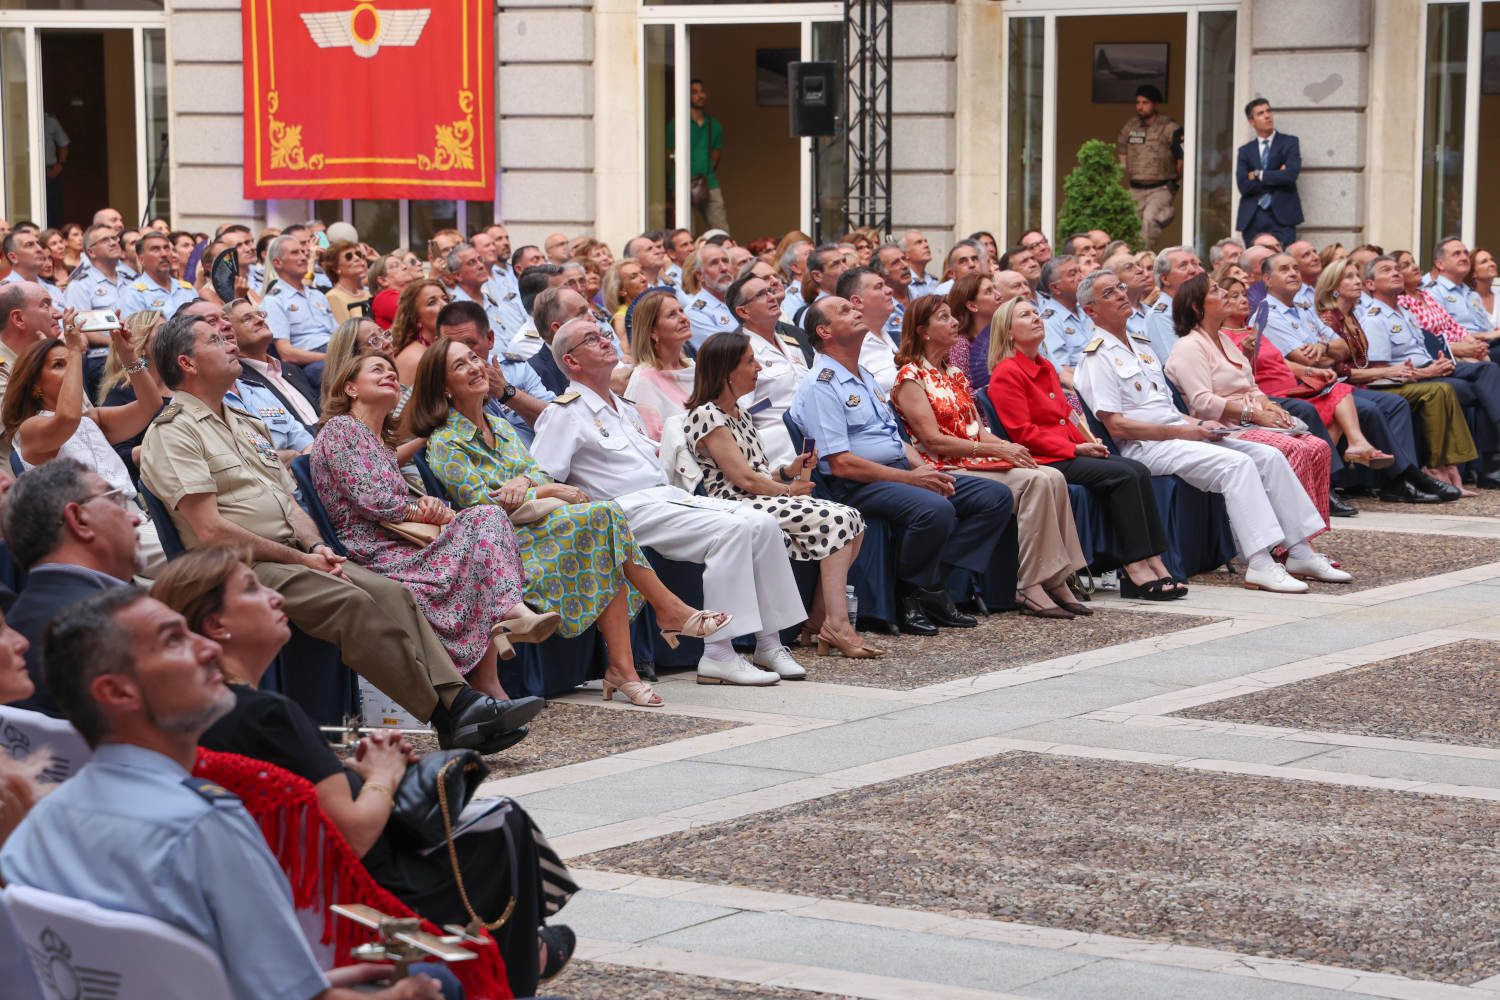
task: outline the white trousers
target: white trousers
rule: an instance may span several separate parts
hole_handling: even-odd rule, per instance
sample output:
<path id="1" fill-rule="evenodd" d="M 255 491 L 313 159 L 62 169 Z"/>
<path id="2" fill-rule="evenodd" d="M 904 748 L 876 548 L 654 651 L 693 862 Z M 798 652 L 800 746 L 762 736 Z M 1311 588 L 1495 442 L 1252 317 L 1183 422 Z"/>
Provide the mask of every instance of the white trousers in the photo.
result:
<path id="1" fill-rule="evenodd" d="M 732 613 L 735 620 L 709 637 L 710 642 L 747 634 L 768 634 L 803 622 L 806 617 L 778 521 L 771 515 L 735 501 L 695 496 L 673 486 L 658 486 L 615 497 L 640 545 L 651 547 L 669 559 L 703 564 L 704 609 Z"/>
<path id="2" fill-rule="evenodd" d="M 1224 496 L 1232 531 L 1242 556 L 1279 544 L 1290 545 L 1306 540 L 1325 528 L 1321 517 L 1283 454 L 1273 447 L 1230 437 L 1214 443 L 1181 440 L 1125 441 L 1120 453 L 1145 464 L 1154 475 L 1176 475 L 1196 488 Z"/>

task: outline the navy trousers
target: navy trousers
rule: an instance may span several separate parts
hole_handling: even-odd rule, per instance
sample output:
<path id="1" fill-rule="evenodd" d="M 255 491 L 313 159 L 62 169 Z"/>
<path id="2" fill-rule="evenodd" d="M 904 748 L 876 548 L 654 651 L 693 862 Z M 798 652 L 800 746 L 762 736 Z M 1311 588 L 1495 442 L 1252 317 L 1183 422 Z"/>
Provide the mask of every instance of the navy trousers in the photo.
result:
<path id="1" fill-rule="evenodd" d="M 829 476 L 827 486 L 837 501 L 848 504 L 865 514 L 897 526 L 897 576 L 901 582 L 929 589 L 941 586 L 951 568 L 962 568 L 981 575 L 988 569 L 992 554 L 1014 513 L 1014 496 L 1004 484 L 983 477 L 956 475 L 953 497 L 945 497 L 924 488 L 886 481 L 861 483 Z"/>
<path id="2" fill-rule="evenodd" d="M 1480 465 L 1486 469 L 1492 467 L 1489 458 L 1500 445 L 1500 367 L 1492 363 L 1456 362 L 1454 374 L 1441 380 L 1454 386 L 1461 404 L 1467 412 L 1474 412 L 1470 421 L 1476 446 L 1480 455 Z"/>
<path id="3" fill-rule="evenodd" d="M 1296 241 L 1296 227 L 1281 225 L 1269 211 L 1257 206 L 1250 220 L 1241 233 L 1247 247 L 1251 244 L 1254 238 L 1261 233 L 1270 233 L 1280 242 L 1284 250 Z"/>

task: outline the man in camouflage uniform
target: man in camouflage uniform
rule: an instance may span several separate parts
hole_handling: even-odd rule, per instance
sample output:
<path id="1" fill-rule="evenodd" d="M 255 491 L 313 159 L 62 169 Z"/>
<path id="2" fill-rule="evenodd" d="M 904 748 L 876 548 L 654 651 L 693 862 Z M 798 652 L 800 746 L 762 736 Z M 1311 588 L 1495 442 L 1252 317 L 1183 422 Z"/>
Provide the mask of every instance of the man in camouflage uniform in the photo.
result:
<path id="1" fill-rule="evenodd" d="M 1122 165 L 1141 219 L 1141 238 L 1143 246 L 1154 249 L 1159 234 L 1175 217 L 1174 199 L 1183 165 L 1183 129 L 1156 109 L 1163 96 L 1156 86 L 1145 84 L 1136 90 L 1136 114 L 1124 124 L 1117 139 L 1117 154 Z"/>

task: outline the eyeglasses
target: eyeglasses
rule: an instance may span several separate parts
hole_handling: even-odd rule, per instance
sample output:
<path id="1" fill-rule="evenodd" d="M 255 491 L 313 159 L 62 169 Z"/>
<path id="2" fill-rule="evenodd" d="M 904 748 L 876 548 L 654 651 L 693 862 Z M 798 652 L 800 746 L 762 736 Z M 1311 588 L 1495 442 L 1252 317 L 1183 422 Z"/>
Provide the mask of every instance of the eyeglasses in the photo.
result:
<path id="1" fill-rule="evenodd" d="M 1023 249 L 1034 252 L 1038 248 L 1044 247 L 1049 245 L 1047 240 L 1042 239 L 1022 244 Z"/>
<path id="2" fill-rule="evenodd" d="M 740 304 L 743 305 L 751 303 L 764 296 L 772 294 L 773 290 L 773 286 L 769 285 L 767 287 L 756 293 L 741 300 Z"/>
<path id="3" fill-rule="evenodd" d="M 129 510 L 130 498 L 126 495 L 124 487 L 112 489 L 91 495 L 78 501 L 78 505 L 82 506 L 95 500 L 103 498 L 107 498 L 123 510 Z"/>
<path id="4" fill-rule="evenodd" d="M 1123 286 L 1116 284 L 1101 290 L 1096 288 L 1096 298 L 1104 299 L 1124 297 L 1125 293 Z"/>
<path id="5" fill-rule="evenodd" d="M 595 346 L 602 345 L 606 342 L 603 336 L 597 333 L 590 333 L 575 343 L 570 351 L 564 353 L 566 354 L 572 354 L 582 347 L 593 345 Z"/>
<path id="6" fill-rule="evenodd" d="M 222 346 L 228 342 L 227 338 L 218 332 L 214 332 L 204 338 L 203 342 L 204 346 Z M 205 322 L 211 322 L 206 319 Z"/>

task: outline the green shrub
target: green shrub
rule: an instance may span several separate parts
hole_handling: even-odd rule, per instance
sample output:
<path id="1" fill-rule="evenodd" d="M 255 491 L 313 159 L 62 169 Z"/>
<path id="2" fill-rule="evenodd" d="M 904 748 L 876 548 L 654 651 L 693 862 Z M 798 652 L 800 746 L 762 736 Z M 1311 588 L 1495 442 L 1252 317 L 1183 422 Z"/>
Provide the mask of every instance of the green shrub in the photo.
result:
<path id="1" fill-rule="evenodd" d="M 1112 239 L 1122 239 L 1137 249 L 1140 241 L 1140 219 L 1135 203 L 1122 183 L 1123 168 L 1117 161 L 1114 145 L 1092 138 L 1080 147 L 1077 157 L 1078 164 L 1063 181 L 1064 197 L 1058 213 L 1056 240 L 1058 244 L 1071 234 L 1097 229 L 1107 232 Z"/>

